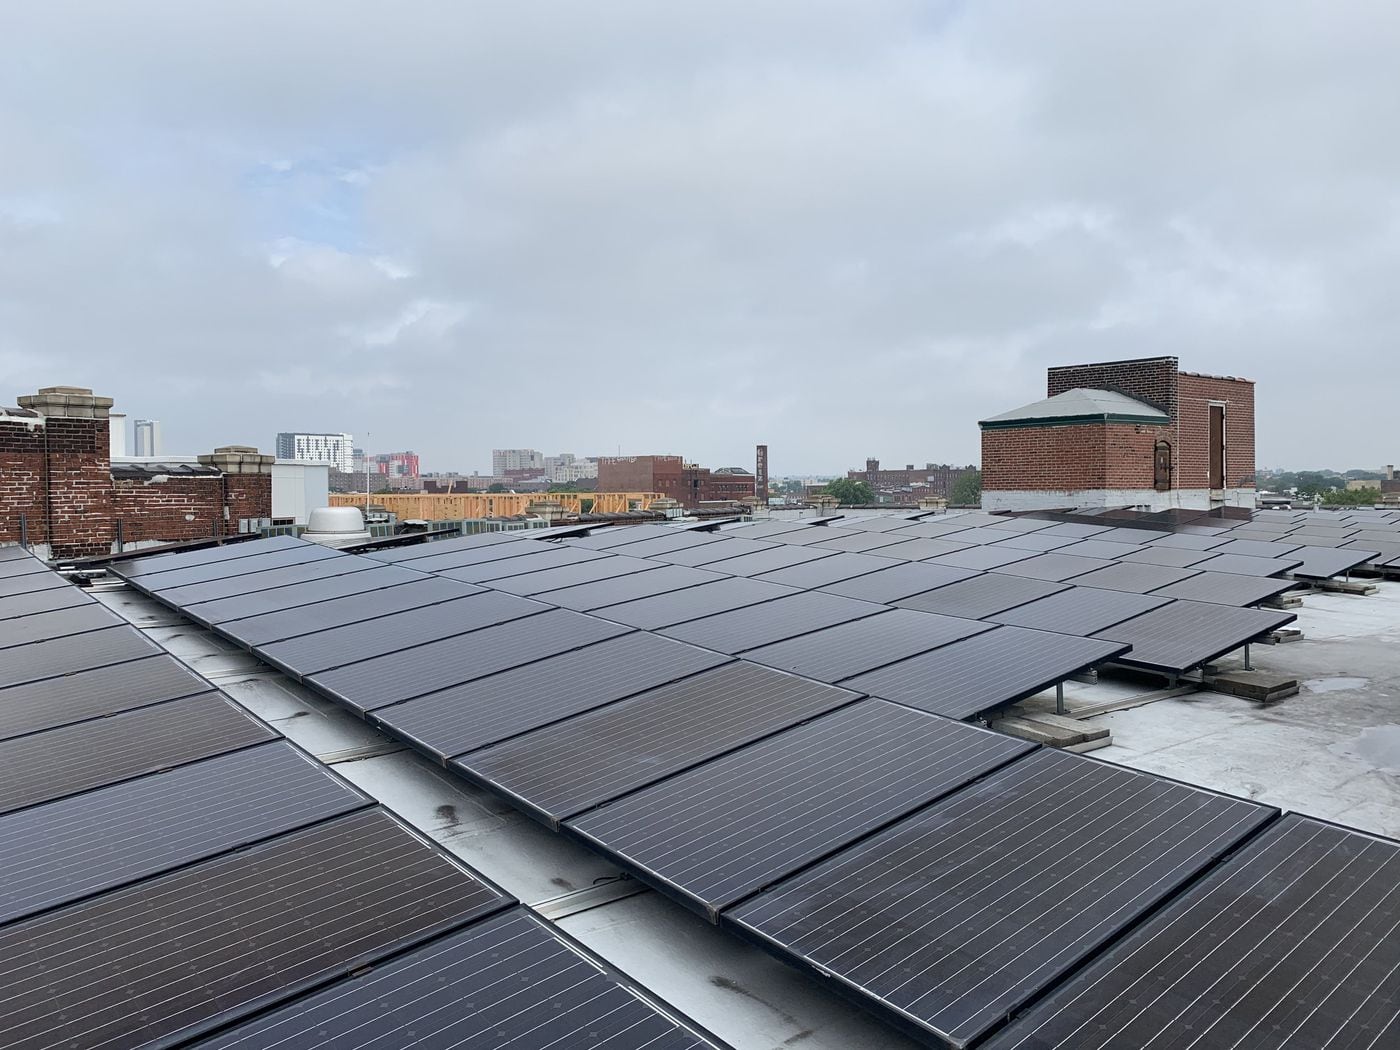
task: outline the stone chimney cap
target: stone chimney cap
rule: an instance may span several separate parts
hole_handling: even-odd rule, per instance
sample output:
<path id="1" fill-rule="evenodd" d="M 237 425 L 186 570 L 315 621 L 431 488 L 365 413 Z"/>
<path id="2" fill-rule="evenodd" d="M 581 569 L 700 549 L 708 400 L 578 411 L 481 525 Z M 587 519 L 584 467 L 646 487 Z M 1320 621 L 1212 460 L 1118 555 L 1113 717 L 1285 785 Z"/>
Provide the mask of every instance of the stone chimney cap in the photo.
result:
<path id="1" fill-rule="evenodd" d="M 201 465 L 212 467 L 225 474 L 271 474 L 275 456 L 260 454 L 256 448 L 249 446 L 224 446 L 218 448 L 211 454 L 202 454 L 198 458 Z"/>
<path id="2" fill-rule="evenodd" d="M 71 386 L 42 387 L 37 394 L 21 396 L 18 400 L 20 407 L 32 410 L 45 417 L 93 419 L 107 419 L 113 404 L 113 398 L 95 396 L 90 388 Z"/>

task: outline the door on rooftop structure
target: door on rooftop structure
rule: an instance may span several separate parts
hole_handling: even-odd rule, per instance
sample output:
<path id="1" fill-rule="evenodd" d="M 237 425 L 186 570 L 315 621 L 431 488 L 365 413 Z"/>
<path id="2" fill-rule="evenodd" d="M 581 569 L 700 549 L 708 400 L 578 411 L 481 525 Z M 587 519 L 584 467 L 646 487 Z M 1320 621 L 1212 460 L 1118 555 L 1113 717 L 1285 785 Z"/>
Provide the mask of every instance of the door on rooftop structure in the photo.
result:
<path id="1" fill-rule="evenodd" d="M 1225 404 L 1212 402 L 1209 406 L 1209 487 L 1216 490 L 1225 489 L 1226 450 Z"/>
<path id="2" fill-rule="evenodd" d="M 1171 444 L 1164 440 L 1160 440 L 1155 443 L 1154 454 L 1154 486 L 1156 491 L 1168 491 L 1171 487 L 1172 453 Z"/>

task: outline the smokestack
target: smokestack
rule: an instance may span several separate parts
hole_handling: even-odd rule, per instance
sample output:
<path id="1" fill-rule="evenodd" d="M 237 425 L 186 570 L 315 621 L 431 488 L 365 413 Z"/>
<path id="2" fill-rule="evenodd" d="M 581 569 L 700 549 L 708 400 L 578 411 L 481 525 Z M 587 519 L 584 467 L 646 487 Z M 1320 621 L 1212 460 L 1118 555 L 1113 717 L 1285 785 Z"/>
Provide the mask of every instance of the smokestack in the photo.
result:
<path id="1" fill-rule="evenodd" d="M 1394 464 L 1388 464 L 1386 467 L 1386 476 L 1387 480 L 1394 480 L 1395 472 Z"/>
<path id="2" fill-rule="evenodd" d="M 755 497 L 757 506 L 768 506 L 769 483 L 768 464 L 768 448 L 766 444 L 758 444 L 756 448 Z"/>

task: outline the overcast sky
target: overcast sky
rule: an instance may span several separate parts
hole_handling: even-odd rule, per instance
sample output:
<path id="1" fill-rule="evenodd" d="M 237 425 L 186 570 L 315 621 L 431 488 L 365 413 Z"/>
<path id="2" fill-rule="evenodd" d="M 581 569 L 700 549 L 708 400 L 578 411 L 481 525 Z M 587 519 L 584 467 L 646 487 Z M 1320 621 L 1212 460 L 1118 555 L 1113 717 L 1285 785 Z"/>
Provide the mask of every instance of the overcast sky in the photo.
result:
<path id="1" fill-rule="evenodd" d="M 1185 369 L 1243 375 L 1258 381 L 1260 465 L 1345 468 L 1400 459 L 1395 407 L 1400 368 L 1400 4 L 1199 2 L 912 3 L 889 0 L 384 2 L 72 3 L 8 3 L 0 20 L 0 404 L 52 383 L 91 386 L 131 415 L 160 418 L 171 454 L 246 442 L 270 451 L 277 430 L 350 430 L 374 451 L 417 449 L 427 470 L 489 470 L 491 447 L 524 446 L 589 454 L 676 452 L 710 465 L 752 464 L 754 443 L 769 442 L 774 474 L 841 471 L 873 455 L 891 463 L 976 460 L 979 419 L 1043 397 L 1046 365 L 1172 353 Z"/>

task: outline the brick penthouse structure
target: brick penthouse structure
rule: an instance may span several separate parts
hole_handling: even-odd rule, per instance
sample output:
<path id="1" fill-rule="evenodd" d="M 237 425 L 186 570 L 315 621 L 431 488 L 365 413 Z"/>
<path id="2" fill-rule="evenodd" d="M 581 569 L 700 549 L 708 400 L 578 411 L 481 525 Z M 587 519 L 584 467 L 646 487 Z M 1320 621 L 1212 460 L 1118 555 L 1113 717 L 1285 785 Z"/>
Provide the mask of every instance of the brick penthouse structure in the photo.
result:
<path id="1" fill-rule="evenodd" d="M 965 474 L 977 470 L 974 466 L 961 467 L 929 463 L 921 469 L 909 464 L 902 470 L 882 469 L 878 459 L 868 458 L 864 470 L 848 470 L 847 479 L 865 481 L 870 487 L 877 502 L 895 502 L 912 503 L 923 497 L 949 498 L 958 479 Z"/>
<path id="2" fill-rule="evenodd" d="M 109 417 L 113 399 L 95 396 L 90 389 L 59 386 L 19 398 L 18 408 L 0 408 L 0 543 L 26 542 L 57 559 L 112 553 L 117 542 L 166 542 L 235 534 L 271 518 L 273 458 L 246 446 L 228 446 L 199 457 L 199 467 L 147 464 L 111 464 Z"/>
<path id="3" fill-rule="evenodd" d="M 679 456 L 638 456 L 634 457 L 599 457 L 597 490 L 603 492 L 655 492 L 675 500 L 683 507 L 695 509 L 700 503 L 717 501 L 752 502 L 755 496 L 755 476 L 740 467 L 721 468 L 714 471 L 685 461 Z"/>
<path id="4" fill-rule="evenodd" d="M 982 506 L 991 511 L 1105 506 L 1174 507 L 1253 506 L 1255 494 L 1254 385 L 1250 380 L 1180 371 L 1175 356 L 1049 368 L 1046 399 L 982 421 Z"/>

